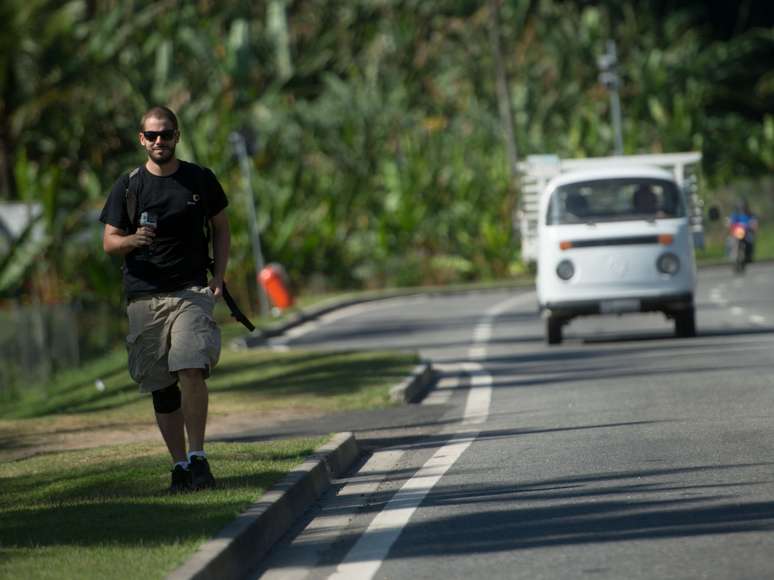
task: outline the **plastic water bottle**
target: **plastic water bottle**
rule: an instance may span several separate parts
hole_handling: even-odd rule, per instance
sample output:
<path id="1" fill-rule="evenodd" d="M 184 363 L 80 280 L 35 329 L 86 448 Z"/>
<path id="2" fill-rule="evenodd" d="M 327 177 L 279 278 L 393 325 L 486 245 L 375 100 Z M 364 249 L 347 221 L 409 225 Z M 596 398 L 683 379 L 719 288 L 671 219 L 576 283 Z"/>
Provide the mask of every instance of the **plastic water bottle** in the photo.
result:
<path id="1" fill-rule="evenodd" d="M 140 216 L 140 220 L 139 222 L 140 226 L 152 228 L 155 230 L 157 227 L 157 217 L 156 215 L 146 211 L 143 211 Z M 151 245 L 141 248 L 140 255 L 146 257 L 150 256 L 151 252 Z"/>

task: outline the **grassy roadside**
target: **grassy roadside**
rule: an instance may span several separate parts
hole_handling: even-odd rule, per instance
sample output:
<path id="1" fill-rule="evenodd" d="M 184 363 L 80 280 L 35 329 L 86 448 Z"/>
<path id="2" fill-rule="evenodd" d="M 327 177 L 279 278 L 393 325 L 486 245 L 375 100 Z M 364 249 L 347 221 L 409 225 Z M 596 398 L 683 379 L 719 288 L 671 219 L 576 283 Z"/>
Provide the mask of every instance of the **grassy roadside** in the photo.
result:
<path id="1" fill-rule="evenodd" d="M 154 422 L 150 398 L 138 394 L 127 374 L 125 352 L 119 350 L 78 370 L 62 374 L 55 383 L 29 388 L 18 401 L 0 406 L 0 578 L 97 579 L 119 574 L 123 578 L 161 578 L 188 558 L 202 542 L 213 535 L 323 442 L 326 438 L 246 443 L 219 443 L 207 445 L 214 471 L 221 485 L 214 491 L 168 497 L 169 461 Z M 210 433 L 292 417 L 311 417 L 336 411 L 381 408 L 389 405 L 389 389 L 407 375 L 418 361 L 415 354 L 390 352 L 273 352 L 265 350 L 225 351 L 211 380 Z M 239 331 L 226 327 L 223 338 Z"/>
<path id="2" fill-rule="evenodd" d="M 388 385 L 399 381 L 418 361 L 415 354 L 396 352 L 310 352 L 296 351 L 280 353 L 261 349 L 240 351 L 224 351 L 219 364 L 208 383 L 211 394 L 211 414 L 288 409 L 314 408 L 324 411 L 372 408 L 386 404 Z M 0 407 L 0 421 L 38 418 L 77 417 L 84 428 L 112 422 L 118 425 L 147 419 L 151 409 L 149 397 L 138 393 L 126 370 L 126 354 L 117 350 L 81 369 L 63 373 L 55 383 L 30 388 L 18 401 Z"/>
<path id="3" fill-rule="evenodd" d="M 167 484 L 168 459 L 156 444 L 123 445 L 49 454 L 4 464 L 0 470 L 0 572 L 1 578 L 96 580 L 114 577 L 149 580 L 163 577 L 182 563 L 205 541 L 241 512 L 320 444 L 325 439 L 304 439 L 292 441 L 254 444 L 215 444 L 210 447 L 220 486 L 214 491 L 171 496 L 161 492 Z"/>

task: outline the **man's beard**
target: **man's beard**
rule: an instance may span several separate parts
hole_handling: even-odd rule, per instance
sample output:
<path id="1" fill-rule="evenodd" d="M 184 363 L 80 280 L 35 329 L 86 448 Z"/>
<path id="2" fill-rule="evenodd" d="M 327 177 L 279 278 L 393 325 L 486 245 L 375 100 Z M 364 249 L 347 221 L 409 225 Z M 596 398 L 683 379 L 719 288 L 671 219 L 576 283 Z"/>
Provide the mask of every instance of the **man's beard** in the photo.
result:
<path id="1" fill-rule="evenodd" d="M 169 162 L 174 157 L 175 149 L 174 145 L 172 146 L 165 146 L 164 148 L 158 149 L 149 148 L 148 153 L 151 159 L 156 163 L 160 165 L 163 165 Z"/>

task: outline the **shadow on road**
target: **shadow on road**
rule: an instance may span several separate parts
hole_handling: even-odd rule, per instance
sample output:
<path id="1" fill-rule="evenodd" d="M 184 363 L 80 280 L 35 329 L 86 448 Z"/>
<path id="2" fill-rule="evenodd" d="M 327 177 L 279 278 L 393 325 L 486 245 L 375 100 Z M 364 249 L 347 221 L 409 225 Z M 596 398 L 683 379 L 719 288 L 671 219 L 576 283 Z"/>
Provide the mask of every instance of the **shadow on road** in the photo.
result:
<path id="1" fill-rule="evenodd" d="M 708 465 L 584 474 L 498 485 L 436 486 L 430 496 L 402 493 L 400 501 L 390 503 L 392 491 L 375 494 L 364 511 L 374 513 L 387 509 L 400 509 L 422 498 L 425 508 L 453 506 L 455 510 L 434 513 L 447 515 L 417 520 L 407 527 L 389 553 L 388 560 L 455 555 L 476 555 L 553 547 L 637 540 L 643 541 L 774 530 L 774 502 L 738 502 L 738 488 L 772 484 L 766 481 L 754 480 L 731 484 L 718 482 L 723 471 L 744 472 L 773 464 L 769 463 L 744 463 L 729 465 Z M 340 538 L 340 545 L 353 545 L 360 535 L 354 534 Z M 377 546 L 379 533 L 391 534 L 393 530 L 372 531 L 370 537 Z M 342 504 L 331 512 L 349 513 L 353 506 Z M 389 472 L 387 478 L 401 478 L 412 474 Z M 378 478 L 380 474 L 370 473 L 369 478 Z"/>
<path id="2" fill-rule="evenodd" d="M 600 344 L 655 341 L 674 338 L 674 333 L 669 331 L 662 332 L 654 330 L 649 332 L 633 333 L 606 333 L 589 337 L 579 333 L 576 338 L 580 339 L 585 344 Z M 698 326 L 697 333 L 697 338 L 709 338 L 772 334 L 774 331 L 773 327 L 725 328 Z M 681 341 L 691 342 L 691 339 L 681 339 Z M 568 336 L 568 340 L 572 340 L 573 336 Z"/>

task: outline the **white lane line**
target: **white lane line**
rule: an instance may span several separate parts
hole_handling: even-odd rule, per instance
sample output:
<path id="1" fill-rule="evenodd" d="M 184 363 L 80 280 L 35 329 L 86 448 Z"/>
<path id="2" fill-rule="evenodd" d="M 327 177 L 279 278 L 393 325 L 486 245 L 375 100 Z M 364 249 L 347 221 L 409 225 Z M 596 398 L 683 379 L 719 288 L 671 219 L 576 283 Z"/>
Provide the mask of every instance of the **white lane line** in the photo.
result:
<path id="1" fill-rule="evenodd" d="M 491 338 L 492 330 L 492 325 L 490 321 L 485 323 L 481 323 L 476 327 L 474 331 L 473 338 L 474 342 L 487 342 Z"/>
<path id="2" fill-rule="evenodd" d="M 334 580 L 371 580 L 380 567 L 387 553 L 421 502 L 427 494 L 471 443 L 472 439 L 468 438 L 448 444 L 441 449 L 421 468 L 419 472 L 406 483 L 374 520 L 330 578 Z"/>
<path id="3" fill-rule="evenodd" d="M 481 364 L 476 362 L 465 362 L 462 367 L 470 377 L 470 386 L 461 425 L 451 426 L 443 431 L 451 436 L 450 441 L 438 450 L 400 489 L 373 520 L 329 578 L 333 580 L 371 580 L 381 566 L 390 549 L 426 496 L 478 436 L 480 430 L 469 427 L 485 423 L 488 418 L 492 394 L 492 377 L 486 372 Z M 487 310 L 484 317 L 474 330 L 474 344 L 468 352 L 470 359 L 484 358 L 486 354 L 486 343 L 491 337 L 495 318 L 514 306 L 531 298 L 531 294 L 522 294 L 499 303 Z"/>
<path id="4" fill-rule="evenodd" d="M 400 489 L 373 520 L 337 568 L 336 572 L 329 577 L 334 580 L 370 580 L 381 566 L 391 547 L 400 535 L 414 513 L 426 496 L 477 437 L 479 430 L 460 432 L 460 425 L 449 428 L 451 440 L 438 450 Z M 491 394 L 491 378 L 478 363 L 469 362 L 464 364 L 466 371 L 471 372 L 471 385 L 466 404 L 462 426 L 482 423 L 486 421 Z"/>
<path id="5" fill-rule="evenodd" d="M 503 314 L 510 309 L 524 302 L 535 300 L 534 292 L 527 292 L 525 293 L 516 295 L 511 298 L 497 304 L 490 308 L 486 313 L 486 317 L 494 318 Z"/>
<path id="6" fill-rule="evenodd" d="M 485 346 L 475 346 L 470 348 L 468 354 L 468 358 L 475 360 L 481 360 L 486 358 L 487 350 Z"/>
<path id="7" fill-rule="evenodd" d="M 331 545 L 347 528 L 357 510 L 367 504 L 367 498 L 376 492 L 388 473 L 392 471 L 405 451 L 392 449 L 374 453 L 365 464 L 338 493 L 332 502 L 323 508 L 322 512 L 312 520 L 284 554 L 282 560 L 272 563 L 273 567 L 260 576 L 261 580 L 301 580 L 307 577 L 314 566 L 319 562 L 320 552 L 320 545 Z"/>
<path id="8" fill-rule="evenodd" d="M 475 328 L 473 334 L 473 344 L 468 352 L 468 358 L 472 360 L 481 360 L 486 358 L 487 350 L 487 344 L 491 339 L 496 317 L 501 315 L 508 310 L 520 304 L 529 300 L 534 300 L 533 293 L 526 293 L 517 295 L 511 298 L 496 304 L 488 309 L 481 320 Z"/>
<path id="9" fill-rule="evenodd" d="M 467 398 L 466 405 L 463 417 L 462 426 L 484 423 L 488 418 L 491 400 L 492 390 L 492 376 L 485 372 L 483 368 L 479 363 L 471 362 L 467 362 L 462 365 L 466 372 L 471 378 L 470 390 Z"/>
<path id="10" fill-rule="evenodd" d="M 454 390 L 460 386 L 460 377 L 457 375 L 451 375 L 449 376 L 444 376 L 425 398 L 423 399 L 421 404 L 426 405 L 439 405 L 446 404 L 450 400 Z M 443 373 L 444 369 L 440 369 Z"/>
<path id="11" fill-rule="evenodd" d="M 477 437 L 480 430 L 469 427 L 483 423 L 488 419 L 492 395 L 492 378 L 477 362 L 467 362 L 462 365 L 464 372 L 470 376 L 470 386 L 461 425 L 449 426 L 441 432 L 450 435 L 450 441 L 438 450 L 392 498 L 374 519 L 330 577 L 339 580 L 367 580 L 373 577 L 381 566 L 390 549 L 401 533 L 413 514 L 430 491 Z M 485 342 L 491 338 L 494 317 L 526 298 L 517 296 L 496 305 L 487 311 L 484 319 L 474 334 L 478 347 L 486 353 Z M 289 568 L 283 568 L 282 578 L 305 578 L 318 555 L 307 553 Z M 308 528 L 313 540 L 316 530 L 343 530 L 348 522 L 335 519 L 349 517 L 342 514 L 311 523 Z M 353 487 L 347 485 L 340 495 L 367 497 L 377 488 Z M 441 383 L 442 391 L 449 394 L 460 385 L 459 377 L 446 377 Z M 382 466 L 377 471 L 385 472 L 390 470 Z M 399 455 L 389 460 L 394 465 Z"/>

